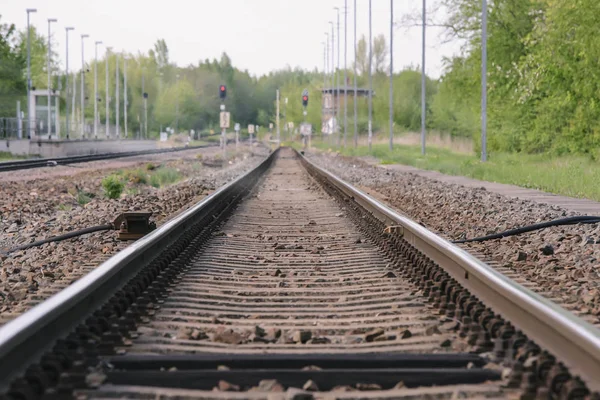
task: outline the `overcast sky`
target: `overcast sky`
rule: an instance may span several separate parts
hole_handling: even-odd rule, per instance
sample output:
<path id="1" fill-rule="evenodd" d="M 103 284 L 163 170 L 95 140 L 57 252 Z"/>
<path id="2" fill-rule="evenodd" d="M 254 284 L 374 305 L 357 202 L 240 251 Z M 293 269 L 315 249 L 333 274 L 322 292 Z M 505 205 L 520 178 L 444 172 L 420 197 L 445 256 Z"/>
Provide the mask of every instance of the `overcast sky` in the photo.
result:
<path id="1" fill-rule="evenodd" d="M 0 11 L 4 23 L 15 23 L 18 29 L 26 28 L 26 8 L 37 8 L 37 13 L 31 15 L 31 24 L 46 35 L 48 28 L 47 18 L 57 18 L 58 22 L 52 24 L 53 38 L 64 66 L 65 52 L 65 26 L 72 26 L 76 29 L 70 33 L 70 65 L 78 68 L 81 64 L 81 33 L 90 34 L 85 45 L 85 60 L 94 59 L 94 41 L 102 41 L 115 51 L 144 52 L 151 48 L 157 39 L 164 38 L 169 48 L 171 61 L 183 66 L 209 58 L 219 58 L 222 52 L 227 52 L 236 67 L 249 70 L 253 75 L 260 75 L 276 69 L 299 66 L 306 69 L 323 68 L 323 40 L 331 28 L 327 21 L 337 21 L 335 6 L 343 10 L 345 0 L 143 0 L 2 0 Z M 396 28 L 394 34 L 394 70 L 410 65 L 421 65 L 421 28 Z M 426 69 L 429 76 L 437 77 L 441 73 L 443 56 L 450 56 L 458 50 L 458 44 L 441 44 L 439 29 L 429 29 L 427 36 L 427 56 Z M 390 0 L 372 0 L 373 36 L 383 33 L 389 41 Z M 357 36 L 368 35 L 368 0 L 357 0 Z M 421 0 L 394 0 L 395 21 L 403 15 L 419 10 L 422 4 Z M 353 59 L 353 34 L 354 0 L 348 0 L 348 67 Z M 341 51 L 340 64 L 343 68 L 344 14 L 340 13 Z M 102 45 L 98 47 L 99 56 L 105 51 Z"/>

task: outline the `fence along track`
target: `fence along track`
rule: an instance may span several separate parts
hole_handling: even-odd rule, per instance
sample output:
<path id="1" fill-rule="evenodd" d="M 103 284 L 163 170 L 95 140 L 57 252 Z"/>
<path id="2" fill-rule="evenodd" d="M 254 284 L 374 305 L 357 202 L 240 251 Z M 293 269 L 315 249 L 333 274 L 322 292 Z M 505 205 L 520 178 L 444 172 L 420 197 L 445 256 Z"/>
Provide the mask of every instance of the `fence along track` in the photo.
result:
<path id="1" fill-rule="evenodd" d="M 589 391 L 561 364 L 479 301 L 444 270 L 417 250 L 430 233 L 422 233 L 418 241 L 419 228 L 408 223 L 391 234 L 383 235 L 384 221 L 400 221 L 393 213 L 304 161 L 305 170 L 288 150 L 281 150 L 256 170 L 228 186 L 160 230 L 123 251 L 91 274 L 102 275 L 102 283 L 90 275 L 66 290 L 57 309 L 86 300 L 87 310 L 55 311 L 58 300 L 39 307 L 45 321 L 2 328 L 7 339 L 0 339 L 0 353 L 15 366 L 38 345 L 30 337 L 40 330 L 55 332 L 58 326 L 68 330 L 97 307 L 102 306 L 41 361 L 43 366 L 66 354 L 79 361 L 60 375 L 60 388 L 91 397 L 151 397 L 264 398 L 271 392 L 307 385 L 325 391 L 341 384 L 334 397 L 410 397 L 420 395 L 475 397 L 505 397 L 515 390 L 501 387 L 504 382 L 528 394 L 558 394 L 577 399 Z M 487 361 L 494 356 L 514 364 L 510 382 L 500 381 L 499 369 Z M 245 191 L 274 158 L 274 163 L 250 195 Z M 0 365 L 2 377 L 13 376 L 8 364 Z M 37 370 L 29 368 L 26 382 L 34 379 Z M 100 365 L 93 374 L 80 365 Z M 355 389 L 391 389 L 356 393 Z M 487 352 L 484 358 L 464 351 Z M 426 254 L 441 260 L 440 251 Z M 87 381 L 98 389 L 84 390 Z M 13 382 L 13 394 L 23 390 Z M 7 345 L 20 339 L 20 348 Z M 408 388 L 397 386 L 401 380 Z M 238 393 L 227 390 L 250 390 Z"/>

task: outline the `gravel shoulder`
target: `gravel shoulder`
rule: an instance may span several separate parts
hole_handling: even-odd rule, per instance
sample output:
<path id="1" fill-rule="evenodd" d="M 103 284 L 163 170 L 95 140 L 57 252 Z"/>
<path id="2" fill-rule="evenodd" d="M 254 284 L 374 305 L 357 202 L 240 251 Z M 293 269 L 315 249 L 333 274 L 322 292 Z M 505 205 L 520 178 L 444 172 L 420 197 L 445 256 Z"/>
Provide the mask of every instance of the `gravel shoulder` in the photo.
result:
<path id="1" fill-rule="evenodd" d="M 481 236 L 535 223 L 579 214 L 561 207 L 508 197 L 479 188 L 466 187 L 442 182 L 412 173 L 393 171 L 372 165 L 364 160 L 341 156 L 334 153 L 309 154 L 310 159 L 345 180 L 355 185 L 431 230 L 452 240 Z M 466 249 L 488 262 L 494 267 L 535 291 L 555 301 L 593 324 L 600 326 L 600 275 L 598 268 L 600 257 L 600 225 L 576 225 L 556 227 L 502 239 L 464 245 Z"/>
<path id="2" fill-rule="evenodd" d="M 211 148 L 87 163 L 80 168 L 66 166 L 0 174 L 0 248 L 5 250 L 21 244 L 92 226 L 111 223 L 116 216 L 125 211 L 152 211 L 152 219 L 159 226 L 215 190 L 258 164 L 269 153 L 265 148 L 241 146 L 238 152 L 229 150 L 227 159 L 221 167 L 209 166 L 221 161 L 220 149 Z M 5 323 L 68 285 L 132 242 L 119 242 L 114 231 L 95 233 L 60 242 L 49 243 L 42 246 L 8 254 L 0 254 L 0 324 Z M 108 199 L 102 190 L 101 180 L 110 174 L 118 174 L 127 184 L 119 199 Z M 179 176 L 177 182 L 154 187 L 150 182 L 139 181 L 139 174 L 150 176 L 159 167 Z M 81 192 L 86 195 L 85 203 L 80 200 Z"/>

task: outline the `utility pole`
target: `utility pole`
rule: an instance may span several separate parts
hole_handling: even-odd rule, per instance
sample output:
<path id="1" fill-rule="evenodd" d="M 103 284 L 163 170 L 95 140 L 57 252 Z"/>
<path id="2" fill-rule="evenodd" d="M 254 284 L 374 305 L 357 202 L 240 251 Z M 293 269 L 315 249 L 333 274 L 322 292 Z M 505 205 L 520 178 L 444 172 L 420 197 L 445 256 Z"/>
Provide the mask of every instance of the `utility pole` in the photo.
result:
<path id="1" fill-rule="evenodd" d="M 178 73 L 176 76 L 176 83 L 177 81 L 176 88 L 177 88 L 176 93 L 176 114 L 175 131 L 176 135 L 178 133 L 178 129 L 179 113 L 179 95 L 178 97 L 179 88 L 178 84 L 180 76 Z"/>
<path id="2" fill-rule="evenodd" d="M 481 137 L 481 144 L 482 148 L 481 153 L 481 161 L 487 161 L 487 0 L 482 0 L 482 63 L 481 86 L 482 95 L 481 102 L 481 126 L 482 130 Z"/>
<path id="3" fill-rule="evenodd" d="M 332 113 L 333 117 L 332 122 L 332 135 L 331 140 L 333 140 L 333 136 L 337 130 L 337 126 L 336 103 L 337 100 L 335 96 L 335 42 L 334 23 L 330 21 L 331 27 L 331 86 L 331 90 L 333 102 L 332 107 Z"/>
<path id="4" fill-rule="evenodd" d="M 341 55 L 340 48 L 341 37 L 340 34 L 340 11 L 338 7 L 334 7 L 337 11 L 337 65 L 336 78 L 336 82 L 337 90 L 336 88 L 337 106 L 337 120 L 336 118 L 337 124 L 337 147 L 340 147 L 341 132 L 339 128 L 340 104 L 340 53 Z"/>
<path id="5" fill-rule="evenodd" d="M 291 136 L 290 133 L 288 124 L 287 119 L 287 109 L 288 99 L 286 96 L 284 99 L 284 140 L 288 140 L 288 137 Z"/>
<path id="6" fill-rule="evenodd" d="M 95 41 L 95 53 L 94 76 L 94 137 L 97 141 L 98 123 L 98 68 L 97 53 L 98 45 L 103 43 L 101 41 Z"/>
<path id="7" fill-rule="evenodd" d="M 371 152 L 372 146 L 372 0 L 369 0 L 369 69 L 368 73 L 369 79 L 369 86 L 368 109 L 368 142 L 369 152 Z"/>
<path id="8" fill-rule="evenodd" d="M 325 32 L 326 37 L 325 48 L 325 61 L 326 59 L 325 75 L 324 80 L 326 81 L 325 86 L 326 89 L 330 89 L 326 87 L 329 86 L 328 78 L 329 76 L 329 33 Z M 325 101 L 323 105 L 324 111 L 324 115 L 328 115 L 329 111 L 329 106 L 328 102 Z M 326 95 L 329 96 L 328 90 L 325 91 Z M 326 122 L 327 121 L 325 117 L 324 117 L 322 121 Z M 327 124 L 325 122 L 325 129 L 326 127 L 327 129 Z M 332 97 L 333 96 L 329 97 L 331 99 Z M 325 134 L 326 130 L 324 133 Z"/>
<path id="9" fill-rule="evenodd" d="M 66 105 L 65 109 L 66 115 L 66 139 L 69 140 L 70 131 L 69 116 L 69 43 L 68 45 L 69 31 L 75 29 L 72 27 L 65 27 L 66 35 L 66 78 L 65 99 Z"/>
<path id="10" fill-rule="evenodd" d="M 279 116 L 280 112 L 279 90 L 277 88 L 276 93 L 276 116 L 277 134 L 277 138 L 278 148 L 280 145 L 280 126 L 279 122 L 280 120 Z"/>
<path id="11" fill-rule="evenodd" d="M 344 0 L 344 143 L 343 145 L 345 149 L 347 145 L 347 88 L 348 84 L 347 73 L 347 21 L 348 19 L 347 0 Z"/>
<path id="12" fill-rule="evenodd" d="M 127 89 L 127 58 L 125 55 L 123 60 L 124 80 L 123 88 L 124 94 L 124 111 L 123 109 L 124 117 L 124 136 L 126 140 L 128 136 L 128 127 L 127 110 L 128 106 Z"/>
<path id="13" fill-rule="evenodd" d="M 422 60 L 421 93 L 421 138 L 421 152 L 424 156 L 426 152 L 426 77 L 425 73 L 426 61 L 426 0 L 423 0 L 422 23 Z"/>
<path id="14" fill-rule="evenodd" d="M 48 112 L 48 138 L 50 141 L 52 134 L 52 127 L 51 120 L 52 122 L 51 101 L 51 93 L 52 89 L 51 78 L 51 22 L 57 22 L 58 19 L 50 18 L 46 21 L 48 21 L 48 53 L 47 64 L 48 86 L 48 96 L 47 94 L 48 102 L 47 108 Z M 58 131 L 57 134 L 58 137 Z"/>
<path id="15" fill-rule="evenodd" d="M 81 34 L 82 55 L 82 59 L 81 82 L 80 84 L 81 88 L 81 100 L 80 98 L 81 104 L 81 138 L 85 138 L 85 95 L 84 91 L 85 87 L 85 72 L 84 49 L 84 39 L 90 36 L 87 34 Z"/>
<path id="16" fill-rule="evenodd" d="M 120 134 L 119 107 L 120 109 L 119 102 L 119 58 L 118 54 L 115 54 L 116 62 L 115 83 L 116 87 L 115 93 L 116 99 L 115 105 L 116 113 L 116 130 L 115 134 L 117 139 L 120 140 L 121 138 Z"/>
<path id="17" fill-rule="evenodd" d="M 110 102 L 109 85 L 109 58 L 111 47 L 106 47 L 105 58 L 105 81 L 106 79 L 105 86 L 105 130 L 106 138 L 109 139 L 110 137 L 110 127 L 109 110 L 110 110 L 109 106 Z"/>
<path id="18" fill-rule="evenodd" d="M 147 99 L 148 95 L 145 91 L 145 67 L 142 72 L 142 93 L 144 105 L 144 128 L 142 136 L 143 139 L 147 139 Z"/>
<path id="19" fill-rule="evenodd" d="M 393 150 L 393 0 L 390 0 L 390 69 L 389 98 L 389 131 L 390 129 L 389 146 L 390 150 Z"/>
<path id="20" fill-rule="evenodd" d="M 324 66 L 323 73 L 323 90 L 325 89 L 326 85 L 326 75 L 327 53 L 327 48 L 326 50 L 327 43 L 325 42 L 321 42 L 323 45 L 323 68 Z"/>
<path id="21" fill-rule="evenodd" d="M 358 144 L 358 132 L 357 109 L 357 2 L 358 1 L 354 0 L 354 99 L 353 103 L 354 109 L 354 147 L 357 148 Z"/>
<path id="22" fill-rule="evenodd" d="M 72 121 L 74 127 L 76 124 L 76 103 L 77 83 L 77 73 L 73 73 L 73 82 L 72 97 L 72 101 L 71 105 L 72 109 Z"/>
<path id="23" fill-rule="evenodd" d="M 37 9 L 30 8 L 26 9 L 27 17 L 27 107 L 28 129 L 28 137 L 30 140 L 35 132 L 35 120 L 32 115 L 33 113 L 31 108 L 30 93 L 32 87 L 31 72 L 31 53 L 30 46 L 31 48 L 30 37 L 30 13 L 34 13 L 37 12 Z"/>

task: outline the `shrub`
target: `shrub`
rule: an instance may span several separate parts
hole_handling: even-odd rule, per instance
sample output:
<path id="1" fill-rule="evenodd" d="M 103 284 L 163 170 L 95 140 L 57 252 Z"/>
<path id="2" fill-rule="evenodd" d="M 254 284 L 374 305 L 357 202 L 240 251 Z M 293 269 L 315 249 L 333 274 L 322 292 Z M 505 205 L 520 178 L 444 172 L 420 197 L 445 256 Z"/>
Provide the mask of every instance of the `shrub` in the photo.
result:
<path id="1" fill-rule="evenodd" d="M 148 171 L 152 171 L 156 169 L 158 167 L 152 163 L 148 163 L 146 166 L 146 168 Z"/>
<path id="2" fill-rule="evenodd" d="M 107 197 L 111 199 L 115 199 L 120 197 L 120 196 L 123 191 L 125 184 L 115 175 L 110 175 L 102 180 L 102 186 L 104 190 Z"/>

